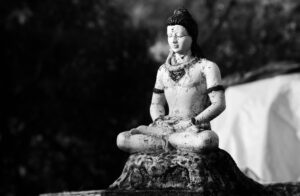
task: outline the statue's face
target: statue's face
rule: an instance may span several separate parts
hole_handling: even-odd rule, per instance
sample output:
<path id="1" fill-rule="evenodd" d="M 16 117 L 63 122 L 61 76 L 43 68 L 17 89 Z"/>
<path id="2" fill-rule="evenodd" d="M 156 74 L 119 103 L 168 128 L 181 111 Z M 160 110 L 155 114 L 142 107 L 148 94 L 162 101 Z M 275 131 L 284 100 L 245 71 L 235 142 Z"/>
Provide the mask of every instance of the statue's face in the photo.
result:
<path id="1" fill-rule="evenodd" d="M 167 29 L 168 43 L 172 51 L 173 51 L 176 53 L 182 54 L 186 54 L 191 48 L 192 40 L 191 36 L 189 35 L 187 31 L 183 26 L 179 25 L 174 25 L 170 26 L 167 26 Z"/>

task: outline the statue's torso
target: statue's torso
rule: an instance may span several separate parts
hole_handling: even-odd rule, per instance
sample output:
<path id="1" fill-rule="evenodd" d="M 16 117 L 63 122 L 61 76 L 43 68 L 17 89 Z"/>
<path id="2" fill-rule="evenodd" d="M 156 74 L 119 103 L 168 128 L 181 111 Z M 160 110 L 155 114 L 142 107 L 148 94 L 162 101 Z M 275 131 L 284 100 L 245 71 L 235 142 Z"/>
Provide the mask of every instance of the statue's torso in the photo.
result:
<path id="1" fill-rule="evenodd" d="M 169 71 L 165 68 L 163 69 L 162 80 L 164 87 L 165 96 L 169 107 L 169 116 L 176 116 L 185 118 L 185 117 L 189 118 L 197 115 L 203 111 L 209 104 L 209 100 L 206 91 L 207 88 L 205 75 L 204 72 L 205 64 L 208 60 L 201 60 L 185 68 L 185 73 L 183 77 L 177 81 L 172 80 L 169 74 Z"/>

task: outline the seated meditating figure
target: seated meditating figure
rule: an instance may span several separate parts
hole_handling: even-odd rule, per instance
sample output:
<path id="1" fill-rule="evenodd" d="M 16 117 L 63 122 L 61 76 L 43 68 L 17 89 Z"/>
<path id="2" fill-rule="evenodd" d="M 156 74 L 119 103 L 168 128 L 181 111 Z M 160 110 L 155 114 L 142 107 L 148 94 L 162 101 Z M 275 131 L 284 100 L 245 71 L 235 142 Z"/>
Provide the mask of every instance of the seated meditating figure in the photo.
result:
<path id="1" fill-rule="evenodd" d="M 152 152 L 167 151 L 173 149 L 187 151 L 198 152 L 206 149 L 217 148 L 219 143 L 217 134 L 211 130 L 210 121 L 220 114 L 225 108 L 225 102 L 224 89 L 221 84 L 221 78 L 218 66 L 214 63 L 204 58 L 197 43 L 198 29 L 197 25 L 195 21 L 187 10 L 182 8 L 174 11 L 174 14 L 167 19 L 167 33 L 170 52 L 165 62 L 158 70 L 150 108 L 150 112 L 153 122 L 148 126 L 140 126 L 131 130 L 120 133 L 117 138 L 117 146 L 122 150 L 130 153 L 143 152 Z M 169 110 L 169 114 L 166 114 L 165 109 L 167 103 Z"/>

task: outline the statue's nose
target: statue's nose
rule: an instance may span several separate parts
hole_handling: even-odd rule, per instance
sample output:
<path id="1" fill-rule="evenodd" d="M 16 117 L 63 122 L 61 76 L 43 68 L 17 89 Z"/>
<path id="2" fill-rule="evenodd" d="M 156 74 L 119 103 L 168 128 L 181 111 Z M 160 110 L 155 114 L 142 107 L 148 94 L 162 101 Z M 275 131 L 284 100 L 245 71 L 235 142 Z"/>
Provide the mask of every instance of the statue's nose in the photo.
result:
<path id="1" fill-rule="evenodd" d="M 178 37 L 174 36 L 172 38 L 172 43 L 177 43 L 177 38 Z"/>

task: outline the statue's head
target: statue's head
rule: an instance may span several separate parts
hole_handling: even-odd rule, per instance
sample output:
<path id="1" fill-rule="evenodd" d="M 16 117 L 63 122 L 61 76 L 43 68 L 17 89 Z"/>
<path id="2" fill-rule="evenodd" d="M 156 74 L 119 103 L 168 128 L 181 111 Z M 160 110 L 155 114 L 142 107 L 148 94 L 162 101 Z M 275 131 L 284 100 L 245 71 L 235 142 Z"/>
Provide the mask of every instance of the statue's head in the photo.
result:
<path id="1" fill-rule="evenodd" d="M 179 8 L 174 11 L 173 15 L 168 18 L 167 21 L 167 27 L 168 41 L 171 49 L 175 52 L 179 52 L 182 50 L 190 49 L 192 53 L 193 56 L 199 57 L 203 57 L 199 47 L 197 43 L 198 31 L 197 23 L 196 22 L 186 8 Z M 174 42 L 178 41 L 177 42 L 179 43 L 172 43 Z"/>

